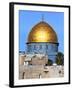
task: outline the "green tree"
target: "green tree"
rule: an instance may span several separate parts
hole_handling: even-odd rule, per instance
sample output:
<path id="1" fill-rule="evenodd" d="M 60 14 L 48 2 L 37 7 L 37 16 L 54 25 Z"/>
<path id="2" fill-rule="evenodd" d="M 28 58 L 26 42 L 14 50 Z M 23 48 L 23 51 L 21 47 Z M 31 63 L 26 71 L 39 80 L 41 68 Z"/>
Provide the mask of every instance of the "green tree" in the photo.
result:
<path id="1" fill-rule="evenodd" d="M 58 52 L 56 59 L 56 61 L 55 61 L 57 65 L 64 65 L 64 54 L 62 52 Z"/>
<path id="2" fill-rule="evenodd" d="M 53 61 L 49 59 L 48 60 L 48 64 L 50 67 L 53 63 Z"/>

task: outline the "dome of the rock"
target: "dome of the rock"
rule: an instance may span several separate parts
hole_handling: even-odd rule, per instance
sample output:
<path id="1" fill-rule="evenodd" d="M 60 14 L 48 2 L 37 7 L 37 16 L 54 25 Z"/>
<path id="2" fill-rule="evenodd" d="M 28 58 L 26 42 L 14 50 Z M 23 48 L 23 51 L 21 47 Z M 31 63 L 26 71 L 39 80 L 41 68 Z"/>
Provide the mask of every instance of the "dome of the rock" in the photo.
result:
<path id="1" fill-rule="evenodd" d="M 57 35 L 53 28 L 51 27 L 53 26 L 51 26 L 47 23 L 43 21 L 39 22 L 38 24 L 34 25 L 32 29 L 30 31 L 28 35 L 27 46 L 27 53 L 30 54 L 41 54 L 48 55 L 48 59 L 53 60 L 51 61 L 55 62 L 57 53 L 58 53 L 58 44 L 59 46 Z"/>
<path id="2" fill-rule="evenodd" d="M 28 36 L 28 41 L 29 43 L 34 42 L 46 42 L 57 43 L 58 41 L 56 33 L 52 27 L 47 23 L 43 21 L 41 22 L 40 22 L 33 27 L 30 32 Z"/>

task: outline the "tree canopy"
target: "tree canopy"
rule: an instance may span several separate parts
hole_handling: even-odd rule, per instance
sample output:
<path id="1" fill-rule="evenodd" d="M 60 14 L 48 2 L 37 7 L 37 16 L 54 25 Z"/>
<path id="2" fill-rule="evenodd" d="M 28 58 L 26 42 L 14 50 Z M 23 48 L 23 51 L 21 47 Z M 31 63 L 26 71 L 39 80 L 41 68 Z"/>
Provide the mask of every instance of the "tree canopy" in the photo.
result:
<path id="1" fill-rule="evenodd" d="M 50 67 L 53 63 L 53 61 L 49 59 L 48 60 L 48 64 Z"/>
<path id="2" fill-rule="evenodd" d="M 62 52 L 58 52 L 55 63 L 58 65 L 64 65 L 64 54 Z"/>

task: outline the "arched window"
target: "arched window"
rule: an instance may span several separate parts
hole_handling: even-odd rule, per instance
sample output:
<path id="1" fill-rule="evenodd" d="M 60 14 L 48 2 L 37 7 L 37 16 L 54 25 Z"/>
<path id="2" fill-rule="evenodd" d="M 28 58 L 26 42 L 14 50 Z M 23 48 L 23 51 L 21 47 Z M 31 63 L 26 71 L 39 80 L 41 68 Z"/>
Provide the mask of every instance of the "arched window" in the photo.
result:
<path id="1" fill-rule="evenodd" d="M 46 45 L 46 49 L 48 49 L 48 45 Z"/>
<path id="2" fill-rule="evenodd" d="M 40 49 L 42 49 L 42 45 L 40 45 Z"/>
<path id="3" fill-rule="evenodd" d="M 43 77 L 41 76 L 43 75 L 39 74 L 39 78 Z"/>
<path id="4" fill-rule="evenodd" d="M 23 78 L 24 80 L 25 74 L 25 72 L 23 72 L 22 80 Z"/>
<path id="5" fill-rule="evenodd" d="M 34 45 L 34 49 L 36 49 L 36 45 Z"/>

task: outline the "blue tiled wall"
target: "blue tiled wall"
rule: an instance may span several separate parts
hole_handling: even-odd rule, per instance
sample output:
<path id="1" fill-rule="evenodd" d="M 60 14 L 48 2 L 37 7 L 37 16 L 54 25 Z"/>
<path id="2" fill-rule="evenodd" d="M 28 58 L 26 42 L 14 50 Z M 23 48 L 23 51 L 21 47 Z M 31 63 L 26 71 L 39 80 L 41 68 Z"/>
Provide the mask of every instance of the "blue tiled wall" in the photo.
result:
<path id="1" fill-rule="evenodd" d="M 58 44 L 56 43 L 31 43 L 27 44 L 27 53 L 33 54 L 31 53 L 39 54 L 37 53 L 43 54 L 47 54 L 49 59 L 51 59 L 54 63 L 55 61 L 58 50 Z"/>

